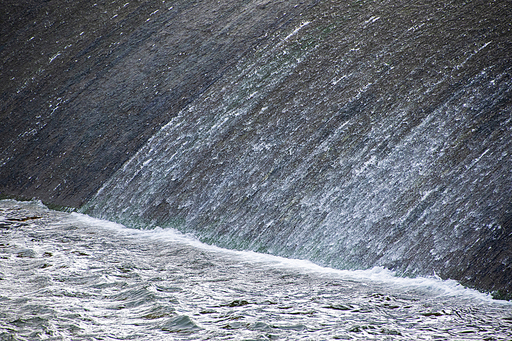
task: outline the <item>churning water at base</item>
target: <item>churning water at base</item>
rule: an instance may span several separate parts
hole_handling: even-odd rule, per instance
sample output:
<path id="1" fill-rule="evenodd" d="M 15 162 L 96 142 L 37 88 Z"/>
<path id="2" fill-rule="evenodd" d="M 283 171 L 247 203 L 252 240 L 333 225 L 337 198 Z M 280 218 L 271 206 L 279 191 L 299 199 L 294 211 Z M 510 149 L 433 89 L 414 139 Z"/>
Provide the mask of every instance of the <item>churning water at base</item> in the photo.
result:
<path id="1" fill-rule="evenodd" d="M 364 271 L 342 271 L 319 267 L 306 261 L 294 260 L 249 252 L 230 251 L 206 245 L 171 229 L 135 230 L 83 215 L 51 211 L 37 202 L 24 203 L 0 200 L 0 340 L 166 340 L 175 339 L 198 340 L 262 340 L 285 339 L 324 340 L 331 339 L 354 340 L 510 340 L 512 336 L 512 306 L 509 302 L 494 301 L 488 296 L 461 286 L 455 282 L 429 278 L 408 279 L 395 277 L 391 272 L 380 268 Z"/>

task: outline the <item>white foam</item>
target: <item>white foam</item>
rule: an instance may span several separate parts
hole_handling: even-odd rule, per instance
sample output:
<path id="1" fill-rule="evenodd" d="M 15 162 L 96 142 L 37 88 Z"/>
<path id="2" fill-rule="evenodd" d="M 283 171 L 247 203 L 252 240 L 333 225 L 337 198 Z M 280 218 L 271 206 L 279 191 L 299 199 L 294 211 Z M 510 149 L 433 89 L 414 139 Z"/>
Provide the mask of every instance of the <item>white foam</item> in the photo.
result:
<path id="1" fill-rule="evenodd" d="M 114 230 L 123 235 L 136 238 L 140 240 L 145 239 L 181 243 L 195 248 L 236 258 L 243 262 L 284 269 L 288 269 L 346 280 L 350 280 L 362 282 L 369 282 L 386 285 L 403 292 L 412 291 L 438 297 L 454 297 L 473 300 L 473 303 L 488 303 L 512 305 L 512 302 L 494 300 L 491 296 L 472 289 L 466 288 L 454 280 L 443 280 L 437 276 L 409 278 L 399 277 L 394 272 L 382 267 L 376 267 L 365 270 L 341 270 L 320 266 L 308 260 L 292 259 L 249 251 L 239 251 L 226 249 L 202 243 L 192 235 L 182 233 L 172 228 L 147 230 L 130 229 L 120 224 L 98 219 L 79 213 L 71 213 L 73 218 L 88 225 L 106 229 Z"/>

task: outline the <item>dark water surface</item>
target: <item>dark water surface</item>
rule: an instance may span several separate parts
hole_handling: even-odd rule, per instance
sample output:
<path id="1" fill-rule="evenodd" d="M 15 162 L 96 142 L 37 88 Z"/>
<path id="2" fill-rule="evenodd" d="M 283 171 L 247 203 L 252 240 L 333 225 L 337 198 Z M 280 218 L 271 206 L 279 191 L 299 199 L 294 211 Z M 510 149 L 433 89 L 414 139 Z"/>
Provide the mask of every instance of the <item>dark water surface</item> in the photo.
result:
<path id="1" fill-rule="evenodd" d="M 409 279 L 394 277 L 392 272 L 378 268 L 365 271 L 342 271 L 319 267 L 311 263 L 249 252 L 230 251 L 205 245 L 171 229 L 135 230 L 83 215 L 51 211 L 37 202 L 0 201 L 0 340 L 233 340 L 331 340 L 510 340 L 512 336 L 512 304 L 502 301 L 494 301 L 486 295 L 464 288 L 453 281 L 444 281 L 434 278 Z"/>

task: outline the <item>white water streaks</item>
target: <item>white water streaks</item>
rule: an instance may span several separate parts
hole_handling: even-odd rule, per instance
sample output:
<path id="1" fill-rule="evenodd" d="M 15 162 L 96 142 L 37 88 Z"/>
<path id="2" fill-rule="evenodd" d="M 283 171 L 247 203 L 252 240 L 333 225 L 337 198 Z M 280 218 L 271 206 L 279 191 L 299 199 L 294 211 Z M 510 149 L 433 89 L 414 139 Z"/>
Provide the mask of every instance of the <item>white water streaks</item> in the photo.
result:
<path id="1" fill-rule="evenodd" d="M 293 36 L 296 34 L 303 28 L 311 23 L 310 21 L 306 21 L 306 22 L 301 23 L 299 27 L 298 27 L 284 38 L 283 41 L 287 41 L 288 40 Z"/>

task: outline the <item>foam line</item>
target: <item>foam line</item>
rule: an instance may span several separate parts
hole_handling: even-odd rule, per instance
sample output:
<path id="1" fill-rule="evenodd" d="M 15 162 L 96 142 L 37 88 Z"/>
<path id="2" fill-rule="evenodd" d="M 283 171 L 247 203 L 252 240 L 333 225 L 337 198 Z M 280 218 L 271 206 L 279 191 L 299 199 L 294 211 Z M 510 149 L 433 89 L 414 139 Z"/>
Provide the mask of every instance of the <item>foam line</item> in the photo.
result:
<path id="1" fill-rule="evenodd" d="M 393 271 L 380 267 L 375 267 L 365 270 L 340 270 L 318 265 L 307 260 L 293 259 L 250 251 L 239 251 L 226 249 L 203 243 L 192 235 L 182 233 L 172 228 L 147 230 L 141 230 L 128 228 L 121 224 L 95 218 L 79 213 L 71 213 L 72 217 L 78 221 L 88 225 L 106 229 L 114 230 L 125 236 L 157 241 L 174 242 L 183 244 L 206 251 L 237 258 L 241 261 L 256 264 L 289 270 L 294 270 L 344 280 L 351 280 L 392 286 L 394 290 L 405 291 L 417 290 L 430 296 L 443 297 L 456 297 L 462 299 L 470 299 L 477 303 L 490 303 L 512 305 L 512 302 L 493 300 L 490 295 L 472 289 L 466 288 L 454 280 L 443 280 L 436 276 L 411 278 L 399 277 Z"/>

